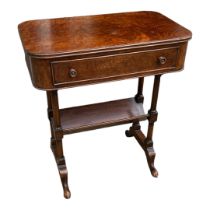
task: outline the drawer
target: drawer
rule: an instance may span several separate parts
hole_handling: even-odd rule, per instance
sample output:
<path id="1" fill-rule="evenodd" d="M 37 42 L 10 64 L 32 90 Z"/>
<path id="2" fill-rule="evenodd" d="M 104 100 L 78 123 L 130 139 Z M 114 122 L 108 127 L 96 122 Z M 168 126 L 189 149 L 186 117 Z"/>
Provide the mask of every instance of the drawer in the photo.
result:
<path id="1" fill-rule="evenodd" d="M 167 72 L 171 69 L 176 69 L 177 57 L 179 47 L 173 47 L 175 48 L 170 48 L 158 50 L 144 51 L 113 55 L 112 55 L 71 60 L 61 61 L 53 61 L 51 64 L 53 80 L 53 84 L 56 86 L 67 84 L 69 84 L 69 86 L 73 86 L 79 84 L 93 83 L 98 82 L 101 80 L 107 81 L 105 80 L 123 79 L 123 77 L 134 77 L 138 76 L 162 73 Z"/>

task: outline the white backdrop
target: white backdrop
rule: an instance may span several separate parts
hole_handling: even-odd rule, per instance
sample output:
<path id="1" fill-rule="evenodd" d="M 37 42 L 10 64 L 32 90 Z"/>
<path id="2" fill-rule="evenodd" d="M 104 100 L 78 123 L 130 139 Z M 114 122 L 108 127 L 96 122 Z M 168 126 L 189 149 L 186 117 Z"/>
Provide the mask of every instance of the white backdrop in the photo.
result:
<path id="1" fill-rule="evenodd" d="M 70 209 L 74 210 L 83 209 L 100 210 L 115 209 L 149 210 L 156 209 L 166 210 L 189 209 L 210 209 L 209 196 L 210 181 L 209 148 L 209 116 L 209 44 L 208 39 L 210 35 L 209 23 L 210 15 L 208 1 L 187 1 L 147 0 L 143 1 L 135 0 L 99 0 L 79 0 L 75 1 L 65 0 L 54 1 L 6 0 L 0 2 L 0 92 L 0 125 L 1 133 L 0 140 L 1 144 L 0 149 L 0 209 L 60 209 Z M 157 155 L 155 164 L 159 172 L 159 176 L 156 180 L 150 174 L 143 151 L 134 139 L 125 137 L 124 132 L 130 125 L 126 125 L 71 135 L 64 137 L 64 147 L 69 175 L 69 184 L 72 194 L 71 200 L 65 200 L 55 162 L 49 146 L 50 135 L 49 124 L 46 112 L 46 97 L 45 92 L 36 90 L 32 86 L 24 60 L 24 56 L 17 29 L 18 23 L 30 19 L 47 18 L 131 11 L 152 10 L 160 12 L 191 30 L 194 38 L 189 43 L 184 72 L 167 74 L 162 77 L 158 106 L 159 117 L 154 129 L 154 144 Z M 62 107 L 108 100 L 132 96 L 136 93 L 137 79 L 88 86 L 60 91 L 60 103 Z M 145 81 L 146 111 L 149 107 L 153 78 L 149 77 Z"/>

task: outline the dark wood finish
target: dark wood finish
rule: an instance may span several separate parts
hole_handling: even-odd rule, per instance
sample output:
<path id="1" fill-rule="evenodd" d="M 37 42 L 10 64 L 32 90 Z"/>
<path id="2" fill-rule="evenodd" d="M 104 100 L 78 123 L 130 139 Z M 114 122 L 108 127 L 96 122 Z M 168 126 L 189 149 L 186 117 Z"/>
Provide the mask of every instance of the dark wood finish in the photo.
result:
<path id="1" fill-rule="evenodd" d="M 88 105 L 77 107 L 61 109 L 60 114 L 61 112 L 61 127 L 64 133 L 65 134 L 78 132 L 100 128 L 122 124 L 131 123 L 134 121 L 139 121 L 146 120 L 148 115 L 144 113 L 142 104 L 137 104 L 133 98 L 128 98 L 130 99 L 126 99 L 101 103 L 97 104 Z"/>
<path id="2" fill-rule="evenodd" d="M 191 36 L 191 32 L 168 18 L 159 13 L 149 11 L 151 12 L 137 12 L 123 13 L 99 15 L 79 17 L 72 17 L 52 19 L 38 20 L 27 21 L 19 25 L 19 29 L 25 52 L 34 56 L 51 56 L 60 55 L 78 52 L 90 52 L 101 49 L 112 49 L 122 47 L 129 47 L 164 43 L 178 42 L 181 40 L 188 40 Z"/>
<path id="3" fill-rule="evenodd" d="M 144 74 L 145 73 L 149 74 L 153 74 L 154 69 L 158 73 L 162 73 L 166 71 L 175 71 L 177 68 L 177 55 L 179 51 L 179 47 L 175 47 L 171 48 L 159 50 L 158 49 L 144 52 L 136 52 L 117 55 L 96 57 L 66 61 L 57 61 L 51 63 L 52 67 L 53 84 L 56 86 L 63 85 L 67 85 L 71 86 L 81 84 L 85 84 L 86 82 L 99 81 L 106 79 L 112 79 L 119 78 L 123 76 L 132 77 Z M 161 58 L 165 58 L 166 62 L 161 64 Z M 74 71 L 74 75 L 69 75 Z"/>
<path id="4" fill-rule="evenodd" d="M 50 90 L 74 86 L 136 77 L 140 77 L 157 74 L 161 74 L 180 70 L 183 68 L 184 60 L 183 58 L 186 52 L 187 42 L 191 37 L 191 32 L 161 14 L 154 12 L 133 12 L 127 13 L 79 17 L 27 21 L 19 25 L 19 32 L 25 52 L 28 66 L 33 84 L 37 88 L 45 90 Z M 74 68 L 77 72 L 76 77 L 71 77 L 69 71 Z M 161 62 L 161 58 L 166 58 L 166 63 Z"/>
<path id="5" fill-rule="evenodd" d="M 153 139 L 152 141 L 153 132 L 154 122 L 158 121 L 157 120 L 158 113 L 156 109 L 157 102 L 159 89 L 160 79 L 160 75 L 155 76 L 155 77 L 153 89 L 151 106 L 150 110 L 148 112 L 148 119 L 149 123 L 148 127 L 147 136 L 146 138 L 145 136 L 141 130 L 141 127 L 138 121 L 133 123 L 132 127 L 130 127 L 130 129 L 126 131 L 126 135 L 127 137 L 131 137 L 134 136 L 144 151 L 146 155 L 148 164 L 152 175 L 155 177 L 159 176 L 158 175 L 158 173 L 154 165 L 155 155 L 156 155 L 153 146 Z"/>
<path id="6" fill-rule="evenodd" d="M 48 106 L 48 114 L 50 122 L 51 128 L 51 148 L 55 158 L 58 169 L 60 176 L 64 192 L 64 197 L 66 198 L 70 198 L 71 194 L 68 185 L 68 174 L 65 161 L 65 158 L 63 154 L 63 148 L 62 143 L 63 133 L 61 128 L 60 117 L 60 113 L 58 101 L 57 91 L 49 91 L 47 92 Z"/>
<path id="7" fill-rule="evenodd" d="M 144 99 L 143 92 L 144 78 L 145 77 L 141 77 L 140 79 L 139 77 L 138 85 L 138 89 L 137 93 L 135 97 L 135 101 L 138 103 L 143 103 Z"/>
<path id="8" fill-rule="evenodd" d="M 68 185 L 68 175 L 64 156 L 62 143 L 63 135 L 78 132 L 94 129 L 128 123 L 132 123 L 130 129 L 126 131 L 126 136 L 130 137 L 134 136 L 146 154 L 148 164 L 152 175 L 157 178 L 158 173 L 154 165 L 155 155 L 153 144 L 153 130 L 158 114 L 156 109 L 161 75 L 166 73 L 175 72 L 183 69 L 188 41 L 191 37 L 191 32 L 168 18 L 156 12 L 133 12 L 129 13 L 110 14 L 102 15 L 26 21 L 18 26 L 20 37 L 24 48 L 27 65 L 33 85 L 37 88 L 47 91 L 48 109 L 48 116 L 50 121 L 51 131 L 51 147 L 56 161 L 62 184 L 65 198 L 69 198 L 71 195 Z M 138 91 L 134 98 L 125 99 L 82 106 L 62 109 L 59 109 L 58 96 L 58 89 L 123 79 L 134 78 L 138 78 Z M 147 114 L 144 113 L 143 104 L 144 98 L 143 94 L 144 76 L 155 75 L 151 106 Z M 148 129 L 146 137 L 141 130 L 140 121 L 148 119 Z"/>

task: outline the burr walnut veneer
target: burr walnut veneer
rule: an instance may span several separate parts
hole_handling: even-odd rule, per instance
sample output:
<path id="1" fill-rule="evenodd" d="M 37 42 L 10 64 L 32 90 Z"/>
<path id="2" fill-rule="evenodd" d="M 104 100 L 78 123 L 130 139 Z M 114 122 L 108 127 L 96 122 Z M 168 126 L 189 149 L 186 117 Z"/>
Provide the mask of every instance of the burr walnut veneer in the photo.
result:
<path id="1" fill-rule="evenodd" d="M 155 153 L 153 147 L 152 135 L 154 123 L 157 119 L 157 114 L 156 107 L 161 74 L 175 72 L 183 69 L 187 45 L 188 40 L 191 38 L 191 32 L 168 18 L 156 12 L 132 12 L 130 13 L 108 14 L 103 15 L 76 17 L 70 17 L 54 19 L 34 20 L 21 23 L 18 28 L 25 53 L 26 61 L 33 84 L 36 88 L 47 91 L 48 107 L 48 112 L 51 128 L 51 147 L 54 154 L 60 175 L 65 197 L 69 198 L 71 194 L 68 186 L 66 165 L 63 153 L 62 141 L 63 135 L 94 129 L 128 123 L 132 123 L 130 129 L 126 131 L 126 136 L 130 137 L 134 136 L 145 152 L 150 170 L 153 176 L 157 177 L 158 173 L 154 166 Z M 123 79 L 138 78 L 138 90 L 136 96 L 131 98 L 63 109 L 59 109 L 58 94 L 59 89 Z M 154 82 L 151 106 L 147 114 L 143 108 L 143 90 L 144 76 L 154 75 Z M 148 131 L 146 135 L 142 133 L 139 121 L 148 120 Z"/>

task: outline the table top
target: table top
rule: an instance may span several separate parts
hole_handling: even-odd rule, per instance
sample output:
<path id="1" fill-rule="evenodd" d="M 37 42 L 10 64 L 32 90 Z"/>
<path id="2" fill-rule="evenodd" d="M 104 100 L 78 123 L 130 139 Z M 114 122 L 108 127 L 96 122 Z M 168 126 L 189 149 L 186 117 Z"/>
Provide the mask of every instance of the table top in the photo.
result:
<path id="1" fill-rule="evenodd" d="M 126 48 L 136 46 L 154 45 L 156 44 L 176 42 L 191 39 L 191 32 L 185 28 L 159 13 L 148 11 L 143 12 L 136 12 L 122 13 L 98 15 L 91 16 L 69 17 L 53 19 L 32 20 L 21 23 L 18 27 L 24 49 L 27 54 L 35 56 L 43 56 L 62 55 L 74 53 L 88 52 L 106 50 L 111 50 L 121 48 Z"/>

